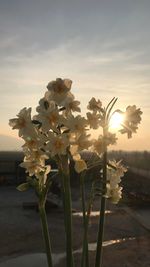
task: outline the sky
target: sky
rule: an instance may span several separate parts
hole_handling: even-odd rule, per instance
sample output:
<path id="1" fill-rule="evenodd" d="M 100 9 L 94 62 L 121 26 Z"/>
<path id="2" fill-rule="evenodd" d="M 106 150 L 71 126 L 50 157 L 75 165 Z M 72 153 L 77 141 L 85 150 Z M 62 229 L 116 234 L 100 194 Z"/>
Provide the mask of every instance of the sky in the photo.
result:
<path id="1" fill-rule="evenodd" d="M 140 150 L 150 150 L 150 64 L 150 33 L 149 29 L 150 25 L 150 0 L 144 0 L 78 0 L 0 0 L 0 34 L 1 38 L 0 45 L 0 108 L 1 120 L 0 135 L 17 137 L 17 131 L 13 131 L 8 125 L 9 118 L 14 118 L 23 107 L 32 107 L 34 112 L 39 100 L 43 97 L 48 82 L 54 80 L 58 77 L 65 78 L 69 78 L 73 81 L 72 90 L 78 100 L 80 100 L 83 112 L 84 113 L 88 102 L 92 97 L 99 98 L 105 105 L 114 97 L 119 97 L 115 108 L 121 108 L 123 111 L 129 105 L 135 105 L 143 111 L 142 121 L 139 127 L 138 133 L 134 135 L 132 139 L 128 140 L 125 135 L 119 135 L 118 144 L 111 149 Z"/>

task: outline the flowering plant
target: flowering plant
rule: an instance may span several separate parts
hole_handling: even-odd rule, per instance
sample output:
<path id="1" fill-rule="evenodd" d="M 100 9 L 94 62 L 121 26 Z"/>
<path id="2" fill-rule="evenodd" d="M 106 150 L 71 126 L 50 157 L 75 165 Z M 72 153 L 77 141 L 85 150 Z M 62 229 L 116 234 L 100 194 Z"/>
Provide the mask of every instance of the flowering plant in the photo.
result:
<path id="1" fill-rule="evenodd" d="M 19 113 L 16 118 L 10 119 L 9 124 L 14 129 L 18 129 L 19 137 L 24 139 L 23 151 L 25 155 L 24 162 L 20 164 L 25 169 L 28 174 L 26 182 L 18 186 L 18 190 L 24 191 L 31 187 L 34 189 L 38 199 L 39 210 L 42 226 L 48 263 L 49 267 L 53 266 L 50 237 L 48 227 L 45 206 L 47 195 L 54 177 L 49 175 L 51 172 L 51 166 L 45 162 L 48 159 L 53 159 L 57 162 L 59 176 L 61 181 L 62 196 L 63 200 L 65 232 L 66 234 L 66 267 L 74 267 L 74 261 L 72 245 L 72 217 L 70 181 L 70 171 L 69 169 L 70 161 L 74 160 L 74 167 L 77 173 L 80 173 L 81 196 L 82 202 L 84 234 L 81 267 L 89 267 L 88 250 L 88 241 L 87 237 L 89 216 L 96 189 L 101 197 L 100 208 L 100 213 L 96 255 L 95 263 L 95 267 L 101 266 L 102 247 L 106 198 L 115 204 L 120 200 L 122 192 L 122 187 L 120 187 L 121 178 L 127 170 L 120 162 L 112 161 L 108 161 L 107 154 L 107 147 L 112 144 L 115 144 L 117 139 L 116 134 L 111 133 L 111 123 L 114 115 L 117 113 L 121 118 L 119 131 L 123 134 L 127 133 L 128 138 L 131 138 L 133 133 L 135 133 L 141 120 L 141 110 L 137 109 L 135 105 L 127 107 L 125 112 L 118 110 L 112 111 L 117 100 L 113 98 L 106 107 L 103 107 L 102 102 L 93 98 L 88 102 L 86 117 L 75 114 L 81 112 L 80 107 L 80 102 L 76 100 L 74 96 L 71 92 L 72 81 L 68 79 L 58 79 L 47 84 L 47 90 L 43 98 L 39 102 L 37 109 L 36 107 L 37 114 L 31 118 L 31 108 L 23 108 Z M 91 190 L 91 195 L 87 210 L 85 209 L 84 182 L 85 174 L 89 168 L 93 168 L 96 165 L 102 165 L 102 175 L 94 178 Z M 98 156 L 99 160 L 92 165 L 88 166 L 84 159 L 81 156 L 83 150 L 94 151 Z M 102 132 L 97 139 L 92 139 L 89 129 L 98 129 L 101 128 Z"/>

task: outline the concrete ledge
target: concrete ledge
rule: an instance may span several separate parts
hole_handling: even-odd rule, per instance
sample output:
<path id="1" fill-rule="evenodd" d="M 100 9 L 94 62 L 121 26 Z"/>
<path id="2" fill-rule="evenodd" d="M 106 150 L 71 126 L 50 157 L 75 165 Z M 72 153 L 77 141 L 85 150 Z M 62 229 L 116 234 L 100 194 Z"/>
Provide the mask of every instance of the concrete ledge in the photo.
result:
<path id="1" fill-rule="evenodd" d="M 25 267 L 29 266 L 36 267 L 48 267 L 47 262 L 46 255 L 43 253 L 36 253 L 34 254 L 29 254 L 17 257 L 17 258 L 10 259 L 2 263 L 0 263 L 0 267 Z"/>

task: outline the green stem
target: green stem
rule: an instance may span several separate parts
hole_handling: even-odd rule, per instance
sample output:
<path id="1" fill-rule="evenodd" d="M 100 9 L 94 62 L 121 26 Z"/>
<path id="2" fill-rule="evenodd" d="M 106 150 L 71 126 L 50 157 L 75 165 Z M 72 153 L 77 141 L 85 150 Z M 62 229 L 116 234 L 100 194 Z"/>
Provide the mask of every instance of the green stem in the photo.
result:
<path id="1" fill-rule="evenodd" d="M 64 216 L 65 232 L 67 228 L 66 223 L 66 218 L 65 213 L 66 209 L 65 204 L 66 200 L 65 202 L 65 188 L 64 181 L 62 173 L 58 173 L 60 174 L 61 182 L 61 193 L 63 202 Z"/>
<path id="2" fill-rule="evenodd" d="M 106 200 L 105 196 L 103 196 L 101 199 L 100 215 L 99 222 L 98 235 L 97 240 L 96 257 L 95 263 L 95 267 L 101 267 L 102 265 L 102 253 L 103 247 L 102 247 L 104 231 L 105 216 L 105 212 Z M 103 163 L 103 195 L 105 194 L 106 190 L 107 174 L 107 147 L 105 141 L 104 142 L 104 146 Z M 105 137 L 107 133 L 107 129 L 105 130 L 104 128 L 104 137 Z"/>
<path id="3" fill-rule="evenodd" d="M 82 207 L 83 217 L 83 226 L 84 230 L 83 241 L 82 256 L 81 263 L 81 267 L 89 267 L 89 263 L 88 250 L 88 240 L 87 235 L 88 225 L 88 221 L 86 216 L 85 199 L 84 181 L 84 175 L 85 177 L 84 172 L 81 176 L 80 182 L 81 190 Z"/>
<path id="4" fill-rule="evenodd" d="M 70 182 L 70 178 L 69 175 L 63 174 L 65 175 L 61 174 L 63 175 L 64 183 L 64 187 L 65 191 L 64 192 L 64 204 L 65 218 L 65 222 L 66 240 L 66 245 L 67 263 L 67 267 L 73 267 L 74 265 L 73 253 L 72 236 L 72 215 L 71 198 Z"/>
<path id="5" fill-rule="evenodd" d="M 94 183 L 92 183 L 92 188 L 91 189 L 90 196 L 87 207 L 86 222 L 86 234 L 88 232 L 89 222 L 91 211 L 94 199 Z M 89 267 L 89 260 L 89 258 L 87 263 L 87 259 L 89 257 L 86 257 L 86 266 L 85 267 L 87 267 L 88 266 Z M 88 246 L 87 247 L 87 252 L 88 250 Z M 86 244 L 88 245 L 88 243 Z"/>
<path id="6" fill-rule="evenodd" d="M 47 256 L 48 266 L 51 267 L 53 266 L 52 261 L 52 257 L 51 246 L 49 232 L 48 227 L 47 218 L 45 210 L 45 202 L 43 203 L 39 203 L 39 210 L 41 221 L 42 227 L 43 237 L 45 244 L 45 248 Z"/>
<path id="7" fill-rule="evenodd" d="M 100 213 L 99 226 L 98 237 L 97 242 L 96 257 L 95 267 L 100 267 L 102 263 L 102 245 L 103 239 L 104 229 L 105 213 L 105 201 L 106 203 L 105 197 L 102 197 L 101 202 L 101 208 Z"/>
<path id="8" fill-rule="evenodd" d="M 70 175 L 69 169 L 68 158 L 65 156 L 60 156 L 62 157 L 58 157 L 57 160 L 59 171 L 61 177 L 62 189 L 63 198 L 64 216 L 65 231 L 66 237 L 66 266 L 69 267 L 74 267 L 73 250 L 72 234 L 73 236 L 72 229 L 72 215 L 71 196 Z"/>

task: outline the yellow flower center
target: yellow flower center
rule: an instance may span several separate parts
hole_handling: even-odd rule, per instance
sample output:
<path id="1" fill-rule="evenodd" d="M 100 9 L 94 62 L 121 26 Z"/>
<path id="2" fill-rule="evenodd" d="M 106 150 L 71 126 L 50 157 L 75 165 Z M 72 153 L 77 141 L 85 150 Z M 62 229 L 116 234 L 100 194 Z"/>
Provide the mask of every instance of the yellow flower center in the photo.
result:
<path id="1" fill-rule="evenodd" d="M 60 85 L 56 86 L 57 87 L 53 90 L 57 93 L 60 94 L 64 93 L 64 86 Z"/>
<path id="2" fill-rule="evenodd" d="M 48 120 L 50 124 L 54 124 L 57 123 L 58 119 L 58 117 L 56 113 L 52 113 L 50 116 L 49 118 L 48 116 Z"/>
<path id="3" fill-rule="evenodd" d="M 54 145 L 56 149 L 61 149 L 63 145 L 63 142 L 62 141 L 58 139 L 58 140 L 55 141 Z"/>

